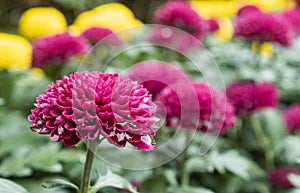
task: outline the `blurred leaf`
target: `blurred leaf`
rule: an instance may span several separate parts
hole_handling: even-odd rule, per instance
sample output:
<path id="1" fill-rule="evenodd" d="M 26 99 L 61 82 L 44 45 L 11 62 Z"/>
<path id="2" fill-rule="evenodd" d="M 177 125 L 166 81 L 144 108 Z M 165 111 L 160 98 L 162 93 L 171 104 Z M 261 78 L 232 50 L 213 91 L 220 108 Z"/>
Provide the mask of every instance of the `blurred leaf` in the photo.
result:
<path id="1" fill-rule="evenodd" d="M 139 189 L 140 193 L 147 193 L 151 192 L 160 193 L 165 193 L 166 191 L 166 181 L 165 176 L 161 175 L 153 175 L 144 181 L 141 185 Z"/>
<path id="2" fill-rule="evenodd" d="M 177 174 L 175 170 L 167 169 L 169 170 L 165 170 L 164 173 L 165 177 L 169 184 L 174 185 L 172 186 L 177 186 L 178 184 L 177 185 L 176 174 Z"/>
<path id="3" fill-rule="evenodd" d="M 279 143 L 276 144 L 275 149 L 275 153 L 278 157 L 282 157 L 283 159 L 289 163 L 294 163 L 298 161 L 300 157 L 300 147 L 299 149 L 300 143 L 300 137 L 296 136 L 286 136 L 286 137 L 282 139 Z"/>
<path id="4" fill-rule="evenodd" d="M 69 9 L 84 8 L 85 6 L 86 1 L 84 0 L 53 0 L 55 3 L 60 4 L 60 5 L 65 7 Z"/>
<path id="5" fill-rule="evenodd" d="M 24 189 L 24 188 L 17 184 L 11 181 L 1 178 L 0 179 L 0 189 L 1 193 L 28 193 L 28 191 Z"/>
<path id="6" fill-rule="evenodd" d="M 178 187 L 174 186 L 176 187 L 172 187 L 168 189 L 168 193 L 214 193 L 213 191 L 206 188 L 200 187 Z"/>
<path id="7" fill-rule="evenodd" d="M 28 191 L 28 192 L 33 193 L 69 193 L 69 191 L 65 189 L 46 189 L 41 186 L 42 183 L 48 180 L 55 179 L 53 178 L 58 179 L 58 178 L 63 179 L 63 177 L 61 176 L 51 176 L 44 178 L 38 178 L 40 179 L 34 178 L 21 178 L 17 180 L 16 181 L 16 182 L 25 187 Z"/>
<path id="8" fill-rule="evenodd" d="M 90 192 L 92 193 L 96 192 L 101 189 L 105 187 L 113 187 L 121 189 L 125 189 L 128 190 L 133 193 L 138 193 L 128 180 L 116 174 L 114 174 L 109 170 L 108 170 L 106 175 L 104 176 L 100 176 L 95 184 L 91 189 Z"/>
<path id="9" fill-rule="evenodd" d="M 300 176 L 298 175 L 293 174 L 289 174 L 288 177 L 288 179 L 291 183 L 293 185 L 297 188 L 300 189 Z"/>
<path id="10" fill-rule="evenodd" d="M 77 192 L 78 193 L 80 192 L 79 188 L 74 184 L 70 182 L 64 180 L 58 179 L 54 179 L 56 180 L 51 180 L 45 181 L 42 185 L 43 187 L 47 189 L 58 188 L 68 188 L 75 189 Z"/>

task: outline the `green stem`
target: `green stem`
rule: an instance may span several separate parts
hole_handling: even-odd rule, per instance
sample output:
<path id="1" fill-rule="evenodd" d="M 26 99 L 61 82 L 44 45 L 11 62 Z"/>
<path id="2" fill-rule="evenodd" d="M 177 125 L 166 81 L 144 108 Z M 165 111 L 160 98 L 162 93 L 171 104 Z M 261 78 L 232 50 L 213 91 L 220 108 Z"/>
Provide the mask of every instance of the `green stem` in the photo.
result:
<path id="1" fill-rule="evenodd" d="M 268 139 L 263 131 L 263 129 L 257 116 L 255 115 L 253 115 L 250 119 L 253 130 L 259 142 L 260 147 L 263 149 L 264 153 L 266 167 L 268 171 L 274 169 L 274 156 Z"/>
<path id="2" fill-rule="evenodd" d="M 182 155 L 183 155 L 182 162 L 182 172 L 181 185 L 184 186 L 188 186 L 189 184 L 190 176 L 188 175 L 190 175 L 188 171 L 186 171 L 185 167 L 185 163 L 188 158 L 188 146 L 190 142 L 192 136 L 190 135 L 192 135 L 191 131 L 186 131 L 185 136 L 185 148 Z"/>
<path id="3" fill-rule="evenodd" d="M 87 143 L 87 151 L 85 164 L 82 178 L 81 185 L 81 193 L 88 193 L 90 184 L 90 181 L 92 169 L 94 158 L 94 154 L 99 144 L 95 141 L 92 141 L 88 140 Z"/>

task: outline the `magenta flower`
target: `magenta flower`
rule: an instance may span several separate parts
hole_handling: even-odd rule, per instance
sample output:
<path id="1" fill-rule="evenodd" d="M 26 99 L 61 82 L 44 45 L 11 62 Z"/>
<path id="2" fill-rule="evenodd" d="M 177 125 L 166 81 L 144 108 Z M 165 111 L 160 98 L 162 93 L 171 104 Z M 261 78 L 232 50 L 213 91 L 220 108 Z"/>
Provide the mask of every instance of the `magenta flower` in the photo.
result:
<path id="1" fill-rule="evenodd" d="M 295 8 L 282 13 L 280 16 L 282 17 L 282 19 L 287 21 L 292 27 L 296 34 L 299 34 L 300 32 L 300 8 L 298 7 Z"/>
<path id="2" fill-rule="evenodd" d="M 171 85 L 172 85 L 178 82 L 188 82 L 189 78 L 186 72 L 183 71 L 179 68 L 171 64 L 155 61 L 148 61 L 137 64 L 127 72 L 127 76 L 132 79 L 138 81 L 139 84 L 143 84 L 144 87 L 149 90 L 149 93 L 154 97 L 165 87 Z"/>
<path id="3" fill-rule="evenodd" d="M 279 97 L 279 92 L 275 85 L 271 83 L 266 82 L 258 84 L 253 81 L 245 81 L 243 82 L 234 82 L 229 85 L 226 90 L 226 93 L 229 100 L 235 107 L 236 115 L 240 117 L 243 117 L 255 111 L 260 109 L 269 107 L 276 108 Z"/>
<path id="4" fill-rule="evenodd" d="M 239 9 L 238 13 L 237 14 L 238 17 L 244 16 L 247 15 L 245 16 L 252 14 L 258 14 L 262 13 L 259 9 L 259 8 L 253 5 L 247 5 Z"/>
<path id="5" fill-rule="evenodd" d="M 121 45 L 122 43 L 121 39 L 114 33 L 109 29 L 105 28 L 96 27 L 92 27 L 83 32 L 81 36 L 86 39 L 92 44 L 96 44 L 98 42 L 102 40 L 106 43 L 108 43 L 114 45 Z M 108 39 L 103 39 L 106 38 Z"/>
<path id="6" fill-rule="evenodd" d="M 163 5 L 158 11 L 155 16 L 155 22 L 159 24 L 166 25 L 178 28 L 189 33 L 198 38 L 200 38 L 204 35 L 208 33 L 218 29 L 217 23 L 215 21 L 212 26 L 212 21 L 202 19 L 197 13 L 190 5 L 189 3 L 181 1 L 170 1 Z"/>
<path id="7" fill-rule="evenodd" d="M 40 134 L 50 134 L 50 139 L 57 142 L 64 140 L 65 146 L 70 147 L 75 146 L 81 139 L 88 139 L 90 140 L 99 139 L 100 135 L 107 138 L 110 143 L 120 146 L 125 146 L 127 142 L 140 149 L 147 150 L 151 150 L 155 147 L 150 143 L 148 138 L 155 135 L 156 131 L 154 124 L 157 121 L 154 114 L 156 107 L 151 101 L 151 96 L 145 88 L 128 78 L 115 74 L 108 74 L 97 72 L 83 72 L 74 74 L 69 77 L 64 76 L 62 80 L 59 80 L 49 86 L 45 93 L 41 95 L 37 98 L 37 102 L 28 120 L 33 123 L 31 129 Z"/>
<path id="8" fill-rule="evenodd" d="M 74 37 L 67 33 L 63 33 L 55 35 L 44 37 L 35 41 L 33 44 L 33 48 L 32 65 L 34 67 L 44 68 L 50 65 L 60 65 L 68 61 L 72 57 L 77 56 L 83 54 L 87 52 L 89 48 L 89 46 L 85 40 L 81 37 Z"/>
<path id="9" fill-rule="evenodd" d="M 187 85 L 178 84 L 171 87 L 166 87 L 157 95 L 156 99 L 161 102 L 164 106 L 167 112 L 166 125 L 170 127 L 178 127 L 182 129 L 198 129 L 203 132 L 219 132 L 222 134 L 224 134 L 227 128 L 233 128 L 235 123 L 235 119 L 233 106 L 226 100 L 226 96 L 222 93 L 210 87 L 204 83 L 192 83 L 192 90 L 187 89 Z M 192 99 L 193 94 L 197 100 Z"/>
<path id="10" fill-rule="evenodd" d="M 294 104 L 286 109 L 283 114 L 284 120 L 285 125 L 291 134 L 295 134 L 296 132 L 300 130 L 300 104 Z"/>
<path id="11" fill-rule="evenodd" d="M 269 180 L 272 184 L 286 188 L 290 188 L 294 187 L 291 183 L 288 178 L 288 175 L 292 174 L 299 175 L 300 177 L 300 171 L 298 169 L 291 167 L 281 167 L 277 168 L 273 171 L 269 173 L 268 178 L 269 176 Z"/>
<path id="12" fill-rule="evenodd" d="M 256 11 L 250 11 L 249 8 L 242 12 L 238 18 L 235 27 L 235 36 L 242 38 L 248 41 L 269 42 L 274 42 L 286 47 L 292 45 L 294 38 L 294 32 L 291 26 L 283 19 L 277 16 Z"/>

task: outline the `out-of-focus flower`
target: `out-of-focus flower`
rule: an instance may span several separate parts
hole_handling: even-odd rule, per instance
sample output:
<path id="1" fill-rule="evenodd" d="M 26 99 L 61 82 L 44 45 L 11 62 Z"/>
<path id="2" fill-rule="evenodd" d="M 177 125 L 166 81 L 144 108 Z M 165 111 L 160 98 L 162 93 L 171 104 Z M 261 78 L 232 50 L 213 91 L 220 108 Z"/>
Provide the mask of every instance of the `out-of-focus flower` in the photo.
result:
<path id="1" fill-rule="evenodd" d="M 89 46 L 85 40 L 81 37 L 74 37 L 65 32 L 61 34 L 57 34 L 52 36 L 48 36 L 37 40 L 33 43 L 33 47 L 32 66 L 35 67 L 44 68 L 50 65 L 60 65 L 68 61 L 72 57 L 77 56 L 83 54 L 87 52 L 89 48 Z"/>
<path id="2" fill-rule="evenodd" d="M 285 110 L 283 114 L 284 118 L 284 122 L 287 128 L 291 134 L 295 134 L 296 132 L 300 130 L 300 104 L 294 104 Z"/>
<path id="3" fill-rule="evenodd" d="M 31 129 L 41 134 L 50 134 L 50 139 L 57 142 L 63 140 L 66 147 L 70 147 L 75 146 L 82 139 L 87 139 L 92 140 L 99 139 L 100 135 L 104 136 L 111 143 L 120 146 L 125 146 L 128 142 L 139 149 L 148 150 L 152 150 L 154 147 L 148 138 L 156 134 L 156 129 L 153 124 L 157 121 L 154 116 L 156 107 L 152 102 L 147 90 L 140 85 L 126 77 L 122 77 L 117 74 L 107 74 L 99 72 L 83 72 L 74 74 L 69 77 L 66 76 L 49 86 L 45 93 L 41 95 L 37 98 L 37 102 L 28 120 L 33 123 Z"/>
<path id="4" fill-rule="evenodd" d="M 294 9 L 283 12 L 280 16 L 288 22 L 293 28 L 296 34 L 300 34 L 300 7 L 298 7 L 294 8 Z"/>
<path id="5" fill-rule="evenodd" d="M 239 17 L 251 14 L 261 13 L 261 10 L 257 7 L 253 5 L 248 5 L 241 7 L 238 12 L 237 15 Z"/>
<path id="6" fill-rule="evenodd" d="M 75 23 L 71 26 L 82 32 L 92 27 L 99 27 L 106 28 L 110 29 L 115 32 L 121 30 L 123 30 L 127 28 L 138 26 L 142 26 L 142 22 L 134 17 L 134 16 L 130 9 L 123 5 L 118 3 L 110 3 L 108 4 L 100 5 L 92 10 L 84 12 L 79 15 L 74 22 Z"/>
<path id="7" fill-rule="evenodd" d="M 95 27 L 93 27 L 88 29 L 81 34 L 82 37 L 88 40 L 91 44 L 95 44 L 100 41 L 104 39 L 104 38 L 108 38 L 104 40 L 105 42 L 113 45 L 121 45 L 122 43 L 121 39 L 109 29 L 105 28 Z"/>
<path id="8" fill-rule="evenodd" d="M 4 33 L 0 33 L 0 69 L 17 70 L 24 70 L 30 67 L 32 51 L 30 42 L 29 42 L 24 38 L 20 36 L 9 34 Z"/>
<path id="9" fill-rule="evenodd" d="M 180 1 L 172 1 L 168 2 L 160 8 L 157 12 L 155 16 L 155 22 L 159 24 L 175 27 L 185 31 L 189 33 L 198 38 L 201 38 L 202 36 L 218 29 L 218 25 L 216 21 L 212 20 L 205 20 L 200 17 L 192 8 L 189 3 Z"/>
<path id="10" fill-rule="evenodd" d="M 236 115 L 240 117 L 243 117 L 257 110 L 264 108 L 276 108 L 278 102 L 279 96 L 279 92 L 275 85 L 270 83 L 266 82 L 259 84 L 252 81 L 245 81 L 243 82 L 234 82 L 229 85 L 226 90 L 226 93 L 229 100 L 235 107 Z"/>
<path id="11" fill-rule="evenodd" d="M 48 7 L 34 7 L 36 8 L 31 8 L 26 11 L 23 13 L 19 22 L 19 33 L 26 37 L 30 39 L 34 39 L 39 38 L 45 36 L 51 35 L 64 32 L 67 28 L 67 23 L 66 19 L 62 13 L 58 10 L 54 8 Z"/>
<path id="12" fill-rule="evenodd" d="M 192 83 L 193 89 L 186 93 L 185 85 L 179 84 L 175 85 L 172 87 L 166 87 L 157 95 L 156 99 L 164 105 L 166 109 L 167 115 L 166 122 L 167 120 L 167 126 L 174 127 L 179 127 L 183 129 L 198 129 L 203 132 L 219 132 L 224 135 L 226 129 L 234 127 L 235 122 L 235 118 L 233 106 L 226 100 L 226 96 L 222 93 L 208 86 L 207 84 L 198 82 L 200 83 Z M 190 100 L 191 95 L 195 95 L 197 100 Z"/>
<path id="13" fill-rule="evenodd" d="M 269 180 L 272 184 L 286 188 L 290 188 L 294 187 L 291 183 L 288 178 L 289 175 L 292 174 L 300 176 L 300 171 L 298 169 L 291 167 L 279 167 L 272 171 L 268 174 Z"/>
<path id="14" fill-rule="evenodd" d="M 219 29 L 216 33 L 216 37 L 221 41 L 223 42 L 227 42 L 231 40 L 234 33 L 234 29 L 233 24 L 231 20 L 232 19 L 226 18 L 220 18 L 222 19 L 218 19 Z"/>
<path id="15" fill-rule="evenodd" d="M 260 9 L 267 12 L 276 11 L 281 11 L 286 9 L 289 8 L 286 0 L 244 0 L 243 4 L 246 5 L 254 5 L 258 7 Z"/>
<path id="16" fill-rule="evenodd" d="M 45 74 L 43 70 L 39 68 L 31 68 L 30 71 L 30 75 L 33 79 L 38 80 L 40 80 L 45 77 Z"/>
<path id="17" fill-rule="evenodd" d="M 272 57 L 273 53 L 273 48 L 271 44 L 267 42 L 266 42 L 259 44 L 258 42 L 254 42 L 252 45 L 252 49 L 255 53 L 259 53 L 263 56 L 268 57 Z"/>
<path id="18" fill-rule="evenodd" d="M 237 18 L 237 22 L 235 26 L 235 36 L 243 38 L 248 41 L 269 42 L 274 42 L 279 44 L 283 46 L 288 46 L 292 45 L 294 38 L 294 32 L 291 26 L 284 20 L 280 17 L 264 13 L 255 11 L 256 12 L 247 12 L 243 11 L 245 12 Z"/>
<path id="19" fill-rule="evenodd" d="M 194 0 L 190 0 L 191 6 L 195 9 L 198 14 L 205 18 L 224 18 L 234 16 L 237 12 L 239 8 L 239 4 L 240 4 L 238 0 L 230 0 L 224 1 L 216 0 L 204 1 Z"/>
<path id="20" fill-rule="evenodd" d="M 139 84 L 143 84 L 144 87 L 149 90 L 149 92 L 154 98 L 164 87 L 172 85 L 178 82 L 187 81 L 189 80 L 187 73 L 183 71 L 179 68 L 171 64 L 155 61 L 148 61 L 137 64 L 127 72 L 127 76 L 132 79 L 137 81 Z"/>

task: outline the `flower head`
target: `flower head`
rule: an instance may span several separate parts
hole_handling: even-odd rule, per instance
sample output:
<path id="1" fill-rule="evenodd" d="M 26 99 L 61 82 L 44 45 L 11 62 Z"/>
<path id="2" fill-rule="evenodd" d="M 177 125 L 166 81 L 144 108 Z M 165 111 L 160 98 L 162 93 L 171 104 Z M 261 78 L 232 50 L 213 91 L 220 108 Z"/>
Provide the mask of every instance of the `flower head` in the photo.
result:
<path id="1" fill-rule="evenodd" d="M 287 128 L 291 134 L 293 134 L 300 130 L 300 104 L 294 104 L 286 109 L 283 114 L 284 118 L 284 122 Z"/>
<path id="2" fill-rule="evenodd" d="M 285 20 L 291 25 L 294 30 L 296 34 L 300 34 L 300 8 L 298 7 L 295 8 L 291 10 L 286 11 L 281 14 L 281 17 Z"/>
<path id="3" fill-rule="evenodd" d="M 219 132 L 222 134 L 229 128 L 233 128 L 235 121 L 234 110 L 232 105 L 226 100 L 226 96 L 222 93 L 208 86 L 207 84 L 198 82 L 200 83 L 192 83 L 192 89 L 189 89 L 187 85 L 178 84 L 171 87 L 166 87 L 157 95 L 156 99 L 162 103 L 165 106 L 167 114 L 167 126 L 174 127 L 180 126 L 178 127 L 185 129 L 198 129 L 204 132 Z M 195 101 L 193 96 L 195 96 Z"/>
<path id="4" fill-rule="evenodd" d="M 253 5 L 247 5 L 239 9 L 238 13 L 237 14 L 238 18 L 239 17 L 251 14 L 255 14 L 262 13 L 260 9 L 257 7 Z"/>
<path id="5" fill-rule="evenodd" d="M 169 86 L 175 84 L 178 82 L 186 81 L 189 80 L 187 73 L 183 71 L 179 68 L 171 64 L 161 62 L 153 61 L 148 61 L 137 64 L 127 72 L 127 76 L 132 79 L 138 81 L 138 83 L 143 84 L 143 86 L 149 90 L 150 93 L 154 98 L 164 87 Z"/>
<path id="6" fill-rule="evenodd" d="M 34 7 L 36 8 L 31 8 L 26 11 L 23 13 L 19 22 L 19 32 L 24 36 L 30 39 L 34 39 L 39 38 L 45 36 L 51 35 L 64 32 L 67 28 L 67 23 L 66 19 L 62 13 L 58 10 L 54 8 L 46 7 Z"/>
<path id="7" fill-rule="evenodd" d="M 281 167 L 277 168 L 271 172 L 270 172 L 268 176 L 270 181 L 272 184 L 280 186 L 286 188 L 290 188 L 294 187 L 291 183 L 288 178 L 288 175 L 292 174 L 299 175 L 300 177 L 300 171 L 295 168 L 291 167 Z"/>
<path id="8" fill-rule="evenodd" d="M 63 63 L 68 61 L 71 57 L 86 53 L 90 47 L 85 40 L 81 37 L 74 37 L 66 33 L 62 33 L 64 34 L 59 34 L 42 38 L 37 40 L 33 43 L 33 47 L 32 66 L 35 67 L 44 68 L 49 65 L 60 65 Z"/>
<path id="9" fill-rule="evenodd" d="M 235 107 L 236 115 L 242 117 L 247 115 L 259 109 L 270 107 L 273 108 L 277 107 L 277 103 L 279 98 L 279 92 L 276 87 L 276 86 L 270 83 L 266 82 L 258 84 L 253 81 L 246 81 L 244 82 L 234 82 L 229 85 L 226 90 L 227 97 L 234 106 Z"/>
<path id="10" fill-rule="evenodd" d="M 292 28 L 286 21 L 279 17 L 273 15 L 260 12 L 256 11 L 250 11 L 248 8 L 248 11 L 244 10 L 241 15 L 237 18 L 237 22 L 235 26 L 235 36 L 243 38 L 249 41 L 270 42 L 274 42 L 279 44 L 283 46 L 288 46 L 292 45 L 294 38 L 294 32 Z"/>
<path id="11" fill-rule="evenodd" d="M 151 101 L 151 96 L 145 88 L 128 78 L 115 74 L 108 74 L 97 72 L 83 72 L 74 74 L 69 77 L 64 77 L 51 85 L 44 94 L 40 95 L 31 114 L 28 118 L 33 124 L 32 129 L 40 134 L 50 134 L 50 139 L 54 141 L 59 141 L 64 140 L 65 146 L 70 147 L 74 146 L 82 139 L 88 139 L 90 140 L 99 139 L 100 135 L 104 136 L 111 143 L 120 146 L 125 146 L 127 142 L 140 149 L 147 150 L 151 150 L 155 147 L 149 142 L 147 137 L 155 135 L 156 129 L 153 125 L 156 121 L 154 114 L 156 106 Z"/>
<path id="12" fill-rule="evenodd" d="M 95 44 L 100 41 L 104 39 L 104 38 L 108 38 L 104 40 L 107 44 L 108 43 L 115 45 L 121 45 L 122 43 L 119 37 L 110 30 L 111 29 L 97 27 L 93 27 L 88 29 L 81 34 L 82 37 L 88 40 L 91 44 Z"/>
<path id="13" fill-rule="evenodd" d="M 215 22 L 211 20 L 205 20 L 200 17 L 195 10 L 191 7 L 189 3 L 180 1 L 171 1 L 162 6 L 158 11 L 155 16 L 155 22 L 159 24 L 166 25 L 178 28 L 187 32 L 198 38 L 206 34 L 216 30 L 218 29 L 218 24 Z"/>
<path id="14" fill-rule="evenodd" d="M 24 70 L 30 67 L 32 51 L 31 46 L 29 41 L 28 41 L 24 38 L 20 36 L 9 34 L 4 33 L 0 33 L 0 69 L 20 70 Z"/>

